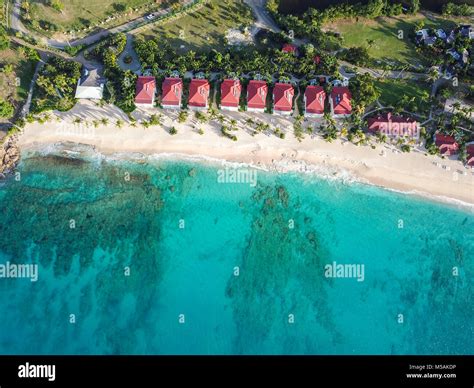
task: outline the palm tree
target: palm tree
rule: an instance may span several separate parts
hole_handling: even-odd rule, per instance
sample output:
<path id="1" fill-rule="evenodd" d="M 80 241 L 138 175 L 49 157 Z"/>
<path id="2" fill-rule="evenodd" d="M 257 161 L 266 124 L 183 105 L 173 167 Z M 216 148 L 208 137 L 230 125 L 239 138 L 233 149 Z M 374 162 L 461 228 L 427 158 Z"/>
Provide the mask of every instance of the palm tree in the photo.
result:
<path id="1" fill-rule="evenodd" d="M 432 67 L 429 72 L 428 75 L 428 80 L 432 82 L 434 82 L 439 79 L 440 73 L 438 68 L 436 67 Z"/>
<path id="2" fill-rule="evenodd" d="M 150 125 L 161 125 L 162 123 L 162 117 L 164 117 L 160 114 L 158 115 L 156 114 L 152 114 L 149 121 Z"/>
<path id="3" fill-rule="evenodd" d="M 461 105 L 459 101 L 457 101 L 453 103 L 452 106 L 452 110 L 453 114 L 457 109 L 458 111 L 461 107 Z"/>
<path id="4" fill-rule="evenodd" d="M 340 132 L 341 137 L 347 137 L 348 133 L 348 131 L 346 127 L 344 126 L 341 130 L 341 134 Z"/>

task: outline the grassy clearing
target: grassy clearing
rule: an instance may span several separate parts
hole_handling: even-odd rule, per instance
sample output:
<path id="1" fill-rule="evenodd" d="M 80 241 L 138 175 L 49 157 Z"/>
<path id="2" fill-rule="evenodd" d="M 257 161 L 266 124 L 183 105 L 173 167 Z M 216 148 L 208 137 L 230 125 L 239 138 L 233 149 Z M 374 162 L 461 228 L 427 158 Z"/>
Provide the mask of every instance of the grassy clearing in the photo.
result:
<path id="1" fill-rule="evenodd" d="M 0 52 L 0 67 L 2 70 L 0 73 L 0 98 L 6 100 L 11 101 L 16 106 L 17 106 L 26 99 L 35 68 L 36 62 L 29 59 L 16 47 L 14 46 L 9 49 Z M 11 67 L 12 71 L 4 71 Z"/>
<path id="2" fill-rule="evenodd" d="M 430 104 L 427 99 L 431 90 L 430 85 L 424 82 L 415 82 L 411 80 L 401 80 L 387 79 L 385 80 L 376 80 L 375 84 L 381 93 L 379 100 L 384 106 L 394 106 L 392 107 L 402 106 L 408 110 L 417 113 L 427 113 L 430 108 Z"/>
<path id="3" fill-rule="evenodd" d="M 59 0 L 63 8 L 60 12 L 42 0 L 38 1 L 30 0 L 30 8 L 31 26 L 36 30 L 48 33 L 37 26 L 54 25 L 56 30 L 60 32 L 73 30 L 80 31 L 89 27 L 93 28 L 109 17 L 116 17 L 113 21 L 107 23 L 107 27 L 120 24 L 141 15 L 146 11 L 148 6 L 159 6 L 161 2 L 152 0 Z M 53 32 L 48 27 L 49 35 Z"/>
<path id="4" fill-rule="evenodd" d="M 148 38 L 152 38 L 156 37 L 167 40 L 172 46 L 182 53 L 192 50 L 197 51 L 207 51 L 214 48 L 219 49 L 227 45 L 225 37 L 227 30 L 235 28 L 239 28 L 249 24 L 254 20 L 250 9 L 246 6 L 242 0 L 212 0 L 198 10 L 192 13 L 167 22 L 167 23 L 154 25 L 148 29 L 142 31 L 138 34 Z"/>
<path id="5" fill-rule="evenodd" d="M 342 35 L 344 47 L 362 46 L 367 47 L 370 55 L 376 60 L 391 64 L 414 65 L 422 65 L 425 63 L 423 58 L 420 54 L 416 52 L 412 37 L 414 27 L 417 22 L 423 20 L 426 28 L 443 28 L 448 29 L 453 27 L 456 23 L 450 20 L 438 17 L 429 19 L 420 15 L 414 16 L 402 15 L 397 17 L 385 17 L 372 20 L 359 19 L 359 21 L 346 19 L 331 23 L 325 26 L 329 30 L 338 32 Z M 399 39 L 399 32 L 403 31 L 403 39 Z"/>

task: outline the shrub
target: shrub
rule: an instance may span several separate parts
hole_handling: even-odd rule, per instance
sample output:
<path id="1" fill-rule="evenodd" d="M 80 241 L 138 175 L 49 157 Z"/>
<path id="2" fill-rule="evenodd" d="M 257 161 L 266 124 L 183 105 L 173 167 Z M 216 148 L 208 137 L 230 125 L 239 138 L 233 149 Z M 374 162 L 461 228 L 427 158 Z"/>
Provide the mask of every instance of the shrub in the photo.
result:
<path id="1" fill-rule="evenodd" d="M 6 118 L 10 118 L 13 116 L 14 112 L 14 106 L 10 103 L 9 102 L 2 99 L 0 99 L 0 117 Z"/>

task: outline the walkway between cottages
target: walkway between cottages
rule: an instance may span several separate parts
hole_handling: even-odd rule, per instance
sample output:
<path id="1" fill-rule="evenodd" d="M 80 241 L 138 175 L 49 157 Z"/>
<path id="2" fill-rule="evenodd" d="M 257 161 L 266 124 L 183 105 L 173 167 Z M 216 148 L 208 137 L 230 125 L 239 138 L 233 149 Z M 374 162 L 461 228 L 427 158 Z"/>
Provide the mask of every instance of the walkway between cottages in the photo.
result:
<path id="1" fill-rule="evenodd" d="M 118 63 L 121 69 L 125 71 L 129 70 L 136 74 L 141 74 L 141 66 L 139 58 L 134 49 L 133 44 L 133 35 L 127 33 L 127 42 L 125 47 L 118 59 Z M 128 64 L 123 61 L 129 55 L 132 59 L 131 63 Z"/>

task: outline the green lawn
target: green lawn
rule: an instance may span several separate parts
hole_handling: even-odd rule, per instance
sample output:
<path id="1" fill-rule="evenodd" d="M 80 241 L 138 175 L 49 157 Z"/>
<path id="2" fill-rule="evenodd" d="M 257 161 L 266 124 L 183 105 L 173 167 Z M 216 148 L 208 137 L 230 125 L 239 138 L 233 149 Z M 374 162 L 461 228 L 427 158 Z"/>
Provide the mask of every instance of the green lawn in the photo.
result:
<path id="1" fill-rule="evenodd" d="M 387 79 L 385 80 L 376 80 L 375 82 L 376 86 L 381 93 L 379 100 L 383 106 L 398 106 L 401 104 L 408 110 L 417 113 L 427 113 L 430 108 L 430 103 L 426 101 L 431 89 L 430 85 L 424 82 L 416 82 L 409 80 L 401 80 Z"/>
<path id="2" fill-rule="evenodd" d="M 42 27 L 49 24 L 56 26 L 56 30 L 60 32 L 71 31 L 80 31 L 90 26 L 94 27 L 99 25 L 105 27 L 99 23 L 111 16 L 117 17 L 105 25 L 109 27 L 123 23 L 147 12 L 147 6 L 152 6 L 156 8 L 164 1 L 148 0 L 59 0 L 63 7 L 62 11 L 58 11 L 44 1 L 40 0 L 30 0 L 30 10 L 29 14 L 31 19 L 30 27 L 47 35 L 51 35 L 54 32 L 49 27 L 46 32 Z M 141 8 L 134 11 L 137 6 Z M 87 35 L 87 30 L 82 32 Z"/>
<path id="3" fill-rule="evenodd" d="M 401 16 L 389 18 L 385 17 L 372 20 L 359 19 L 358 23 L 355 19 L 347 20 L 342 20 L 328 24 L 326 28 L 338 32 L 342 35 L 344 47 L 363 46 L 368 48 L 370 56 L 376 60 L 394 64 L 407 65 L 405 64 L 423 65 L 424 63 L 422 56 L 416 52 L 414 43 L 411 37 L 415 24 L 423 18 L 426 28 L 450 28 L 456 24 L 452 21 L 443 18 L 429 19 L 419 15 L 415 16 L 401 15 Z M 399 32 L 403 31 L 403 38 L 399 39 Z M 367 42 L 372 41 L 372 46 Z"/>
<path id="4" fill-rule="evenodd" d="M 152 38 L 156 37 L 167 40 L 175 49 L 181 52 L 185 52 L 190 50 L 199 51 L 205 51 L 215 48 L 221 48 L 226 45 L 225 37 L 228 30 L 234 28 L 239 28 L 243 26 L 252 23 L 253 17 L 250 8 L 241 0 L 212 0 L 197 11 L 177 18 L 161 24 L 157 24 L 140 32 L 139 35 Z"/>

